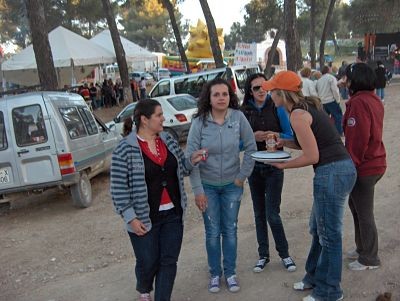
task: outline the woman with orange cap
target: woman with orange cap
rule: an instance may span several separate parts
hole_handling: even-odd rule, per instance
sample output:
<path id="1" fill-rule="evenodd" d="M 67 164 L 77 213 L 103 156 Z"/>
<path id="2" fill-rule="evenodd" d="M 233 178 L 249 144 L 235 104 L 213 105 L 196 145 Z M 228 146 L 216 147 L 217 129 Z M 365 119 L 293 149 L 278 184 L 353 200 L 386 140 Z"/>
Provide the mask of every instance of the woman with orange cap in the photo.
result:
<path id="1" fill-rule="evenodd" d="M 290 121 L 294 134 L 294 140 L 278 139 L 278 145 L 302 150 L 302 154 L 294 159 L 281 163 L 273 163 L 272 165 L 282 169 L 303 167 L 313 165 L 315 174 L 313 180 L 313 205 L 310 220 L 310 233 L 313 237 L 305 268 L 306 272 L 303 280 L 294 284 L 294 290 L 302 290 L 313 289 L 312 293 L 302 301 L 322 300 L 327 301 L 343 300 L 343 292 L 340 285 L 342 268 L 342 230 L 344 207 L 345 202 L 354 185 L 356 178 L 356 171 L 353 163 L 337 131 L 331 122 L 329 117 L 324 111 L 319 99 L 315 97 L 304 97 L 301 91 L 301 79 L 297 74 L 291 71 L 282 71 L 269 81 L 265 81 L 262 85 L 263 89 L 271 92 L 272 99 L 277 107 L 282 106 L 290 113 Z"/>

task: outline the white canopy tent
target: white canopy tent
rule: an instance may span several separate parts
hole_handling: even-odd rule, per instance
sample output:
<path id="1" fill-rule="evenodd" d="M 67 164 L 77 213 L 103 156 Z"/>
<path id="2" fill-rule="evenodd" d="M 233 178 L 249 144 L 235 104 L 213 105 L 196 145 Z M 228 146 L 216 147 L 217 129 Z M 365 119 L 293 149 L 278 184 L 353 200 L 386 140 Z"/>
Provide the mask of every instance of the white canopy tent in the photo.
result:
<path id="1" fill-rule="evenodd" d="M 84 78 L 97 66 L 101 64 L 108 64 L 115 61 L 115 55 L 111 52 L 104 48 L 73 32 L 61 26 L 60 26 L 49 32 L 49 40 L 58 79 L 59 87 L 66 85 L 72 85 Z M 32 45 L 29 46 L 13 56 L 2 64 L 3 77 L 9 82 L 26 86 L 39 84 L 36 61 Z"/>
<path id="2" fill-rule="evenodd" d="M 127 63 L 133 64 L 135 69 L 137 65 L 145 65 L 146 62 L 150 62 L 156 64 L 157 62 L 157 56 L 152 53 L 144 48 L 141 47 L 127 39 L 121 36 L 120 35 L 121 42 L 124 49 Z M 91 41 L 113 53 L 115 55 L 114 45 L 113 44 L 111 34 L 109 30 L 104 30 L 90 39 Z"/>

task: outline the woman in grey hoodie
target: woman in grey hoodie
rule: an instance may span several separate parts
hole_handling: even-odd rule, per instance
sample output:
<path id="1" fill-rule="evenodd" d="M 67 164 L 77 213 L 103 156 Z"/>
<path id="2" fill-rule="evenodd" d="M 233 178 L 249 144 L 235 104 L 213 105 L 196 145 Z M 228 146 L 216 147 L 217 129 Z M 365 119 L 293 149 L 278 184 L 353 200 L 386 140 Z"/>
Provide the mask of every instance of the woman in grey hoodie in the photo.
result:
<path id="1" fill-rule="evenodd" d="M 206 247 L 210 274 L 209 291 L 213 293 L 220 292 L 220 279 L 222 275 L 221 262 L 221 250 L 223 257 L 223 273 L 226 279 L 227 286 L 230 292 L 236 292 L 240 289 L 236 275 L 237 239 L 237 222 L 244 181 L 251 174 L 254 164 L 251 155 L 256 149 L 255 138 L 251 127 L 245 116 L 239 109 L 238 98 L 227 81 L 217 78 L 205 85 L 199 98 L 198 111 L 192 122 L 187 141 L 187 156 L 191 157 L 192 153 L 200 149 L 204 149 L 204 159 L 193 170 L 190 178 L 195 198 L 196 204 L 203 214 L 206 236 Z M 244 149 L 243 162 L 240 162 L 240 149 Z"/>

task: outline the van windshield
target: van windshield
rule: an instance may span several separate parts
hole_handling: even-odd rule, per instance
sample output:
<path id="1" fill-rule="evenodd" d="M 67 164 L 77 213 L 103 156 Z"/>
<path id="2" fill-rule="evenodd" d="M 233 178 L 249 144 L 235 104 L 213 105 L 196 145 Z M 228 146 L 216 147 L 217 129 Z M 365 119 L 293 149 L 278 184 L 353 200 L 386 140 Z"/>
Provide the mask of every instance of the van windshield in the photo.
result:
<path id="1" fill-rule="evenodd" d="M 215 71 L 217 72 L 212 72 L 205 74 L 193 74 L 187 77 L 181 78 L 177 78 L 174 82 L 174 88 L 176 94 L 189 94 L 194 97 L 198 98 L 204 84 L 214 79 L 215 78 L 219 78 L 223 76 L 224 72 L 222 71 Z"/>
<path id="2" fill-rule="evenodd" d="M 258 73 L 259 72 L 257 68 L 258 67 L 253 68 L 241 69 L 235 70 L 236 79 L 238 88 L 242 91 L 244 91 L 247 78 L 252 74 Z"/>

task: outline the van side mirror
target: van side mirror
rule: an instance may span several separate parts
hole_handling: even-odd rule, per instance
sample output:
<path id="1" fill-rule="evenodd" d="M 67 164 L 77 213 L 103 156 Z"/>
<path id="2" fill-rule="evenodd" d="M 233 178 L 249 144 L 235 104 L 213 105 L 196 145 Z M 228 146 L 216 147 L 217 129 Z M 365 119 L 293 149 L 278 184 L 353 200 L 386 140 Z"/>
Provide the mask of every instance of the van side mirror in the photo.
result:
<path id="1" fill-rule="evenodd" d="M 112 120 L 116 123 L 119 123 L 120 121 L 120 117 L 116 117 Z"/>

